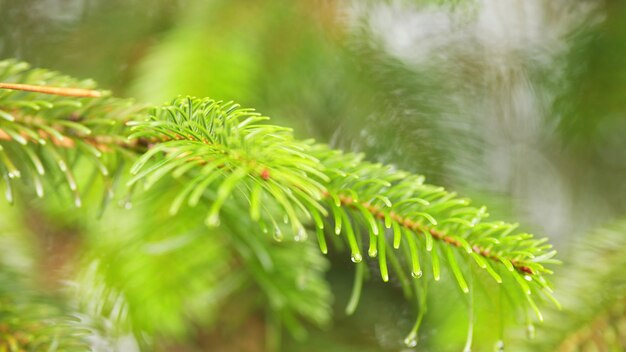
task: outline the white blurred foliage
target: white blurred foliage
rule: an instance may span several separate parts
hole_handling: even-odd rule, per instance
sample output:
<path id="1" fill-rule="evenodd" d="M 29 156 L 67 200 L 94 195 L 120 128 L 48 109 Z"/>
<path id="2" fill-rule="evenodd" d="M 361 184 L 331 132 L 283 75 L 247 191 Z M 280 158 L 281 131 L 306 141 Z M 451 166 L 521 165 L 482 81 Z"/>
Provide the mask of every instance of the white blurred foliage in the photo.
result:
<path id="1" fill-rule="evenodd" d="M 453 101 L 455 106 L 446 108 L 454 125 L 471 139 L 479 139 L 484 146 L 481 156 L 469 155 L 473 150 L 459 148 L 452 153 L 456 156 L 451 169 L 470 173 L 468 180 L 483 180 L 482 188 L 492 192 L 502 192 L 512 195 L 519 212 L 542 229 L 545 234 L 560 236 L 570 233 L 575 222 L 571 220 L 578 215 L 573 213 L 566 175 L 562 175 L 550 156 L 553 152 L 547 144 L 553 137 L 555 119 L 548 119 L 551 107 L 559 92 L 545 86 L 547 82 L 562 80 L 566 65 L 564 57 L 570 49 L 569 34 L 586 26 L 592 26 L 601 22 L 603 15 L 598 13 L 598 1 L 540 0 L 480 0 L 451 5 L 423 2 L 395 0 L 383 2 L 353 2 L 349 19 L 354 28 L 366 28 L 386 53 L 421 72 L 436 72 L 451 88 L 447 101 Z"/>
<path id="2" fill-rule="evenodd" d="M 73 23 L 80 20 L 88 7 L 89 1 L 87 0 L 40 0 L 32 2 L 32 6 L 31 10 L 35 13 L 37 17 L 43 18 L 58 22 L 67 23 Z"/>

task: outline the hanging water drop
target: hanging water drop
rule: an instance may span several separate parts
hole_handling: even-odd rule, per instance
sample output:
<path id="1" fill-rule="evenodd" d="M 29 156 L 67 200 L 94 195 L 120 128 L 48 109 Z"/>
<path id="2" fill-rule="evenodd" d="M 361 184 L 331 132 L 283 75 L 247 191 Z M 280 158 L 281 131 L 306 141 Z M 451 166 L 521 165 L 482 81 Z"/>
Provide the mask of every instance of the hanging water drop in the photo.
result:
<path id="1" fill-rule="evenodd" d="M 372 258 L 376 257 L 378 253 L 376 248 L 370 248 L 368 251 L 368 255 Z"/>
<path id="2" fill-rule="evenodd" d="M 274 237 L 274 241 L 278 242 L 282 242 L 282 241 L 285 237 L 284 238 L 283 233 L 278 226 L 275 226 L 274 229 L 274 234 L 271 236 Z"/>
<path id="3" fill-rule="evenodd" d="M 413 332 L 407 336 L 404 340 L 404 342 L 406 346 L 411 348 L 417 346 L 417 334 Z"/>
<path id="4" fill-rule="evenodd" d="M 6 184 L 5 196 L 9 204 L 13 204 L 13 200 L 14 200 L 10 181 L 9 180 L 8 176 L 5 175 L 4 177 Z"/>
<path id="5" fill-rule="evenodd" d="M 497 341 L 494 347 L 494 350 L 497 352 L 504 352 L 504 342 L 502 340 L 498 340 L 500 341 Z"/>
<path id="6" fill-rule="evenodd" d="M 44 196 L 44 192 L 42 183 L 37 179 L 35 182 L 35 189 L 37 197 L 41 198 Z"/>
<path id="7" fill-rule="evenodd" d="M 411 272 L 411 276 L 414 278 L 418 278 L 422 277 L 423 274 L 421 270 L 417 271 L 413 271 Z"/>
<path id="8" fill-rule="evenodd" d="M 300 242 L 305 241 L 307 238 L 308 237 L 306 232 L 304 228 L 302 227 L 301 226 L 298 230 L 296 235 L 294 239 L 296 240 L 294 241 Z"/>
<path id="9" fill-rule="evenodd" d="M 77 190 L 77 185 L 74 179 L 73 178 L 69 178 L 71 179 L 68 179 L 68 183 L 70 190 L 75 191 Z"/>
<path id="10" fill-rule="evenodd" d="M 68 169 L 66 163 L 63 161 L 62 160 L 58 161 L 58 163 L 59 167 L 62 172 L 66 172 Z"/>
<path id="11" fill-rule="evenodd" d="M 362 255 L 359 253 L 354 253 L 351 257 L 352 262 L 356 263 L 360 263 L 362 260 Z"/>
<path id="12" fill-rule="evenodd" d="M 207 219 L 206 222 L 207 225 L 212 227 L 216 227 L 220 225 L 220 219 L 218 213 L 210 215 Z"/>

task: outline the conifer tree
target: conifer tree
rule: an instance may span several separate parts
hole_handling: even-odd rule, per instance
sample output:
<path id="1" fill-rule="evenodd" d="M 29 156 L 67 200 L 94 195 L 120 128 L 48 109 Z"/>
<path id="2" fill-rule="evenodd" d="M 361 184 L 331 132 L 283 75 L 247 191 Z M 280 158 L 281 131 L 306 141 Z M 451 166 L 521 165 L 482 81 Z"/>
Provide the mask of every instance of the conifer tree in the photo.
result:
<path id="1" fill-rule="evenodd" d="M 281 0 L 143 1 L 0 1 L 0 193 L 0 270 L 0 352 L 7 351 L 399 351 L 626 351 L 625 275 L 625 106 L 626 2 L 549 0 L 489 1 L 414 0 L 333 2 Z M 102 90 L 92 81 L 65 76 L 92 77 L 115 93 Z M 547 235 L 551 241 L 530 235 L 526 231 Z M 521 226 L 497 219 L 520 220 Z M 560 266 L 551 245 L 559 249 Z"/>
<path id="2" fill-rule="evenodd" d="M 186 336 L 194 326 L 220 321 L 219 306 L 254 291 L 253 305 L 264 305 L 275 326 L 284 325 L 295 338 L 304 338 L 303 320 L 322 325 L 329 320 L 329 292 L 321 274 L 326 262 L 308 245 L 315 240 L 321 253 L 344 250 L 355 265 L 354 289 L 345 311 L 350 314 L 357 309 L 364 279 L 373 274 L 383 281 L 397 280 L 417 316 L 404 342 L 411 348 L 417 344 L 418 331 L 427 309 L 428 286 L 441 280 L 454 281 L 473 309 L 475 290 L 484 284 L 490 295 L 502 291 L 509 302 L 501 308 L 522 316 L 528 326 L 543 319 L 537 304 L 552 298 L 549 280 L 554 254 L 546 240 L 516 230 L 517 224 L 488 220 L 487 208 L 472 206 L 469 200 L 425 181 L 424 177 L 367 161 L 363 155 L 344 153 L 314 141 L 295 139 L 290 129 L 268 123 L 268 118 L 248 108 L 208 98 L 179 97 L 161 106 L 143 106 L 96 89 L 91 81 L 80 81 L 43 69 L 31 69 L 26 63 L 10 60 L 1 62 L 0 133 L 0 164 L 7 202 L 30 207 L 32 197 L 40 198 L 44 212 L 50 197 L 67 206 L 87 209 L 76 222 L 90 243 L 89 252 L 77 254 L 84 270 L 73 273 L 73 299 L 63 305 L 47 303 L 43 306 L 21 296 L 17 287 L 4 292 L 11 324 L 4 327 L 5 349 L 78 349 L 96 336 L 115 339 L 130 334 L 145 348 Z M 122 221 L 131 207 L 139 216 L 133 221 Z M 473 317 L 471 313 L 466 349 L 471 347 Z M 7 267 L 7 283 L 17 274 Z"/>

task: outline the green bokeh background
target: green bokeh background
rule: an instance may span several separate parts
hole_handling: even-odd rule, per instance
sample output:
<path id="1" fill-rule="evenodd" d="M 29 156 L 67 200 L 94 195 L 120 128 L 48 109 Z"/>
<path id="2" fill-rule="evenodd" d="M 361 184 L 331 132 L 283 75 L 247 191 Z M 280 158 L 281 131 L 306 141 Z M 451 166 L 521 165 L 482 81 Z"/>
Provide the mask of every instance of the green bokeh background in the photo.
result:
<path id="1" fill-rule="evenodd" d="M 366 153 L 369 160 L 386 162 L 427 176 L 429 182 L 443 185 L 488 206 L 493 218 L 518 219 L 526 230 L 550 238 L 564 258 L 569 258 L 572 242 L 598 227 L 626 216 L 626 1 L 513 1 L 504 5 L 494 1 L 367 1 L 357 2 L 262 0 L 44 0 L 0 0 L 0 59 L 13 57 L 82 78 L 92 78 L 116 95 L 158 104 L 184 94 L 236 101 L 272 117 L 275 123 L 293 127 L 298 138 L 313 138 L 341 149 Z M 325 329 L 310 327 L 308 339 L 300 343 L 286 334 L 282 335 L 284 351 L 402 351 L 401 341 L 413 322 L 413 308 L 403 300 L 399 285 L 368 281 L 358 313 L 347 318 L 343 311 L 350 293 L 353 268 L 343 255 L 330 254 L 331 269 L 327 275 L 333 294 L 334 321 Z M 454 289 L 443 285 L 430 298 L 431 309 L 421 333 L 420 351 L 455 351 L 464 343 L 467 321 L 467 304 Z M 488 300 L 477 300 L 476 351 L 491 351 L 496 334 L 497 316 Z M 16 222 L 4 203 L 0 220 L 5 228 Z M 239 339 L 258 339 L 258 335 L 239 332 Z M 513 329 L 509 336 L 523 335 Z"/>

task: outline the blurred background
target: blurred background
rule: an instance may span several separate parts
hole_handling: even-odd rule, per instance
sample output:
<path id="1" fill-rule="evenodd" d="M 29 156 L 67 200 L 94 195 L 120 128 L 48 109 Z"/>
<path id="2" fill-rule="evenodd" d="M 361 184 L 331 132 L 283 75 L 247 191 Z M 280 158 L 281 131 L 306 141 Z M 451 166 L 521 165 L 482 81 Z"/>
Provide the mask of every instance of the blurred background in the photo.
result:
<path id="1" fill-rule="evenodd" d="M 575 244 L 594 236 L 595 230 L 626 218 L 626 1 L 616 0 L 516 0 L 418 1 L 155 0 L 0 0 L 0 59 L 15 58 L 81 78 L 91 78 L 116 95 L 159 105 L 179 95 L 207 96 L 239 102 L 273 118 L 274 123 L 293 127 L 298 138 L 313 138 L 341 149 L 366 153 L 368 160 L 394 164 L 399 168 L 425 175 L 429 183 L 440 184 L 489 207 L 492 218 L 520 221 L 523 230 L 550 238 L 565 264 L 556 269 L 557 283 L 572 259 L 578 256 Z M 366 284 L 360 308 L 353 317 L 343 313 L 352 286 L 353 267 L 343 254 L 332 254 L 326 259 L 314 257 L 330 288 L 319 299 L 327 303 L 332 321 L 322 317 L 306 327 L 308 338 L 300 339 L 298 333 L 276 333 L 284 351 L 407 351 L 401 341 L 413 322 L 414 309 L 403 300 L 398 285 L 384 285 L 375 278 Z M 114 244 L 101 244 L 90 229 L 98 227 L 96 219 L 87 221 L 52 202 L 19 208 L 1 204 L 0 239 L 23 252 L 2 254 L 4 266 L 39 270 L 43 287 L 51 287 L 75 274 L 68 265 L 79 251 L 114 251 Z M 162 350 L 264 351 L 266 320 L 258 316 L 224 324 L 219 317 L 198 325 L 192 338 L 172 339 Z M 466 331 L 465 304 L 455 294 L 446 294 L 446 302 L 434 298 L 421 332 L 419 351 L 456 351 L 463 346 Z M 495 334 L 487 301 L 482 324 L 477 324 L 475 351 L 493 351 Z M 141 345 L 134 336 L 121 334 L 112 342 L 101 336 L 92 340 L 104 350 L 132 350 Z M 136 226 L 148 212 L 136 210 L 124 226 Z M 164 308 L 158 317 L 168 320 L 178 313 Z M 220 274 L 213 272 L 207 281 L 221 287 Z M 177 333 L 177 323 L 149 323 L 168 326 Z M 220 251 L 205 247 L 199 256 Z M 231 317 L 244 308 L 232 306 Z M 153 271 L 158 276 L 160 264 L 155 260 Z M 618 231 L 611 236 L 622 239 L 626 233 Z M 119 275 L 130 268 L 119 263 Z M 510 336 L 524 334 L 511 330 Z"/>

